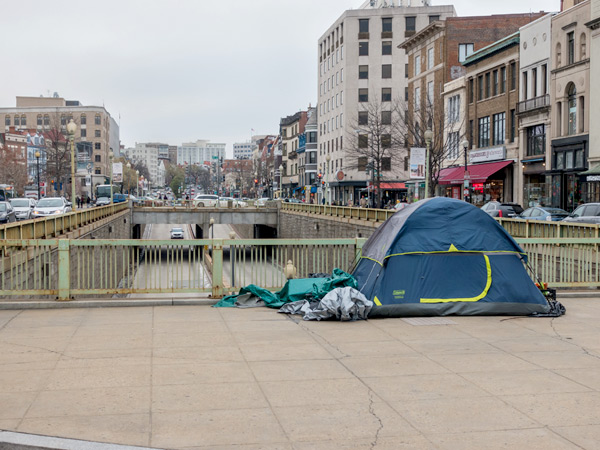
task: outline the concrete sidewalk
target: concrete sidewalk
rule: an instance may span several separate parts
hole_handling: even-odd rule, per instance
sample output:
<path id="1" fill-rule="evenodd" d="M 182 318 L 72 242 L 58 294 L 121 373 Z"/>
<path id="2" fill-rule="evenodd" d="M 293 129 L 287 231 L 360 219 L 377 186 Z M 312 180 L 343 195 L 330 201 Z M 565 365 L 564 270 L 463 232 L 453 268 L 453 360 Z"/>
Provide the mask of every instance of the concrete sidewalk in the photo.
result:
<path id="1" fill-rule="evenodd" d="M 206 306 L 166 306 L 119 308 L 0 311 L 0 429 L 14 431 L 128 445 L 180 449 L 400 449 L 597 449 L 600 442 L 600 302 L 598 298 L 562 298 L 568 314 L 560 318 L 459 317 L 412 320 L 390 319 L 350 323 L 297 321 L 267 309 L 217 309 Z"/>

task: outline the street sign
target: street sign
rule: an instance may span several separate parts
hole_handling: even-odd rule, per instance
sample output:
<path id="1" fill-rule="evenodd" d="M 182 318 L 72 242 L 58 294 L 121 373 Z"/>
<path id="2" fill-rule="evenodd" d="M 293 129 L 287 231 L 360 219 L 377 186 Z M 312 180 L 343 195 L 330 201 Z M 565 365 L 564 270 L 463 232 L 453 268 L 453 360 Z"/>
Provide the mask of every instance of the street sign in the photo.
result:
<path id="1" fill-rule="evenodd" d="M 215 160 L 220 158 L 217 157 L 219 156 L 212 156 L 212 159 L 216 159 Z"/>
<path id="2" fill-rule="evenodd" d="M 469 189 L 467 188 L 465 188 L 463 192 L 464 196 L 464 197 L 468 197 L 469 195 Z"/>

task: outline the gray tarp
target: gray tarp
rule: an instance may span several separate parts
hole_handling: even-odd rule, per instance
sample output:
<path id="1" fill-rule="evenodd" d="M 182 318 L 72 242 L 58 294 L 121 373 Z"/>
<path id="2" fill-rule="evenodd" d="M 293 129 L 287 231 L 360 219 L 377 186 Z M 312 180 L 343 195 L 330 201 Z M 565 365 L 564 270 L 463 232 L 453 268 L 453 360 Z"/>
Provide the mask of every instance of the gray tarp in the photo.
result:
<path id="1" fill-rule="evenodd" d="M 278 312 L 289 314 L 302 314 L 304 320 L 322 320 L 336 317 L 335 318 L 342 321 L 359 320 L 366 320 L 370 311 L 374 304 L 369 300 L 359 291 L 351 287 L 335 288 L 328 293 L 319 301 L 314 301 L 310 302 L 306 300 L 297 301 L 283 305 Z"/>

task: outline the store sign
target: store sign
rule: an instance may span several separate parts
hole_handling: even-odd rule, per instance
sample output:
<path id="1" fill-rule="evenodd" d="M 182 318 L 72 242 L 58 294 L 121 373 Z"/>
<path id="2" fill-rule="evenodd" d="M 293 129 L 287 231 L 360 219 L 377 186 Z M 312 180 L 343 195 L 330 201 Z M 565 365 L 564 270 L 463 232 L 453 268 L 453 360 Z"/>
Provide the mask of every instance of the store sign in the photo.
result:
<path id="1" fill-rule="evenodd" d="M 123 164 L 119 162 L 120 163 L 113 163 L 112 179 L 113 183 L 122 183 L 123 181 Z"/>
<path id="2" fill-rule="evenodd" d="M 425 179 L 425 168 L 426 148 L 411 148 L 410 153 L 410 179 Z"/>
<path id="3" fill-rule="evenodd" d="M 590 175 L 586 177 L 586 181 L 589 182 L 599 182 L 600 180 L 600 176 L 596 175 Z"/>
<path id="4" fill-rule="evenodd" d="M 502 147 L 498 147 L 480 150 L 472 150 L 469 155 L 470 162 L 475 163 L 491 161 L 500 160 L 504 160 L 506 157 L 506 149 L 503 145 Z"/>

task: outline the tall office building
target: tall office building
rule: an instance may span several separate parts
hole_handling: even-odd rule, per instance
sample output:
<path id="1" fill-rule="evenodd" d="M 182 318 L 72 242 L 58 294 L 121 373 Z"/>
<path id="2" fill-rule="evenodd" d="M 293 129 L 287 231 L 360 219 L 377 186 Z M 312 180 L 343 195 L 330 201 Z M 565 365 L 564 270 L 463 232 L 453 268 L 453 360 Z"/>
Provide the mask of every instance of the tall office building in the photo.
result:
<path id="1" fill-rule="evenodd" d="M 400 44 L 432 22 L 457 15 L 453 6 L 431 6 L 428 0 L 373 0 L 365 2 L 359 9 L 345 11 L 319 39 L 318 50 L 319 83 L 318 102 L 319 163 L 324 169 L 324 181 L 329 183 L 331 200 L 345 205 L 349 200 L 355 203 L 367 185 L 367 175 L 352 150 L 350 141 L 356 140 L 354 124 L 358 123 L 358 112 L 366 110 L 369 102 L 379 102 L 382 110 L 390 109 L 396 98 L 404 101 L 407 84 L 407 58 L 404 50 L 397 48 Z M 382 181 L 406 180 L 404 165 L 393 165 L 382 174 Z"/>

